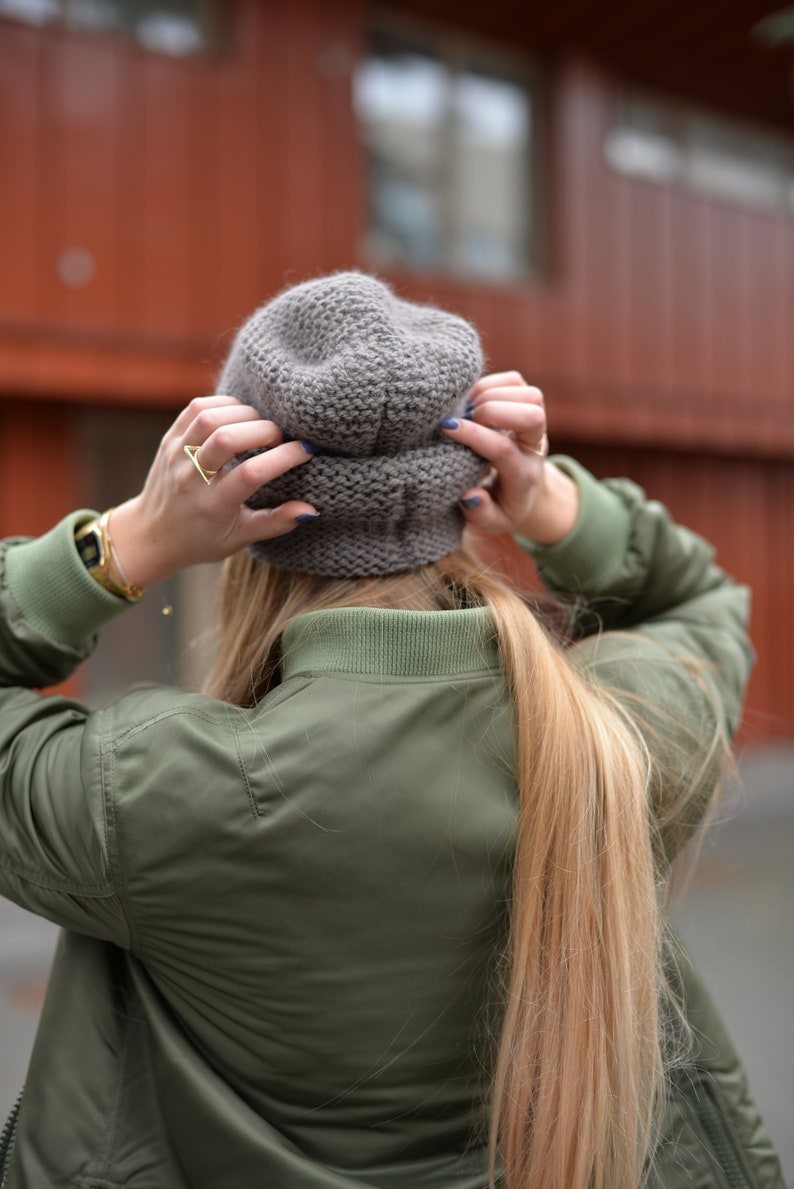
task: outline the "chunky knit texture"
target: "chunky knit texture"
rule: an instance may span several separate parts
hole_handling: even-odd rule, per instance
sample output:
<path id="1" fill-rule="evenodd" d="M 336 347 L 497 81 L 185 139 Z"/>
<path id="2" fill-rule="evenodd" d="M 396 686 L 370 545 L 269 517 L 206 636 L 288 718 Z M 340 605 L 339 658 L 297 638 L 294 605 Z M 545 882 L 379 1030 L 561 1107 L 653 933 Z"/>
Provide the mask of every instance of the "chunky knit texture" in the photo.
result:
<path id="1" fill-rule="evenodd" d="M 436 425 L 444 415 L 464 413 L 466 395 L 482 371 L 482 355 L 477 332 L 466 320 L 436 308 L 399 299 L 384 282 L 358 271 L 334 274 L 287 289 L 252 315 L 239 332 L 220 377 L 218 391 L 233 395 L 279 425 L 287 436 L 311 441 L 319 455 L 259 490 L 249 502 L 254 508 L 273 507 L 292 498 L 310 501 L 320 513 L 319 519 L 275 540 L 262 541 L 251 547 L 257 556 L 279 567 L 328 576 L 347 577 L 400 572 L 438 559 L 459 546 L 464 523 L 457 504 L 464 489 L 480 480 L 487 466 L 481 458 L 440 434 Z"/>

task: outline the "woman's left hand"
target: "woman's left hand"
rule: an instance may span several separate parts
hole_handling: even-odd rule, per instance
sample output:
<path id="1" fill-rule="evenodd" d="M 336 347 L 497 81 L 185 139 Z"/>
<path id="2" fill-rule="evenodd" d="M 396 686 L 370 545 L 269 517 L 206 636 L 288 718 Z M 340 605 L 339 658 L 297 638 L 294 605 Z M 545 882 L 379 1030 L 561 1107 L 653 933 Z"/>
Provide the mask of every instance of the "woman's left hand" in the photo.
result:
<path id="1" fill-rule="evenodd" d="M 245 502 L 259 488 L 294 467 L 311 461 L 312 446 L 296 441 L 284 442 L 280 428 L 231 396 L 215 395 L 192 400 L 165 434 L 140 494 L 113 509 L 108 528 L 126 581 L 143 587 L 178 573 L 191 565 L 221 560 L 259 540 L 277 537 L 298 529 L 302 517 L 316 516 L 316 508 L 302 501 L 291 501 L 272 509 L 251 510 Z M 223 469 L 238 455 L 261 447 L 264 451 L 227 470 Z M 197 464 L 185 453 L 185 446 L 196 448 Z M 212 481 L 204 481 L 201 471 Z"/>

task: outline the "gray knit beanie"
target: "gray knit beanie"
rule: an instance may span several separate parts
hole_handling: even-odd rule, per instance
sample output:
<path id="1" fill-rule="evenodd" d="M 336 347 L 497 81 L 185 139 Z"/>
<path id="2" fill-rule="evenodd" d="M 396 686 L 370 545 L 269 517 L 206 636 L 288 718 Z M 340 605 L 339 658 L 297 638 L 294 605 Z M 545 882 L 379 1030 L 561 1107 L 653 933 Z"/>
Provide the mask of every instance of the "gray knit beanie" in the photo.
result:
<path id="1" fill-rule="evenodd" d="M 463 415 L 467 394 L 481 373 L 482 356 L 478 335 L 469 322 L 434 307 L 400 300 L 385 283 L 357 271 L 329 275 L 285 290 L 253 314 L 238 333 L 220 377 L 217 391 L 234 396 L 278 424 L 287 436 L 314 443 L 318 456 L 260 489 L 248 502 L 254 508 L 273 507 L 293 498 L 312 502 L 321 516 L 285 536 L 252 545 L 255 555 L 278 567 L 325 576 L 348 577 L 395 573 L 434 561 L 459 547 L 464 522 L 457 503 L 464 489 L 480 481 L 487 467 L 482 458 L 439 433 L 436 423 L 447 414 Z"/>

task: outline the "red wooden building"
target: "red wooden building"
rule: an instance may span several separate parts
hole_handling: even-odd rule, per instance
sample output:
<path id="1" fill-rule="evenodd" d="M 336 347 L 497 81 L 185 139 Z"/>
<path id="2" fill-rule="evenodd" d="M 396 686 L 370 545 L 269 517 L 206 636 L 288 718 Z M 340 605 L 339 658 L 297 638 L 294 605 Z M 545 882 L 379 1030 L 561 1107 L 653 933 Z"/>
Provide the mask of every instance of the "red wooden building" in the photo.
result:
<path id="1" fill-rule="evenodd" d="M 519 367 L 547 392 L 555 447 L 574 451 L 598 473 L 629 473 L 718 544 L 721 561 L 755 587 L 755 640 L 760 657 L 751 692 L 747 741 L 794 735 L 794 339 L 794 19 L 763 0 L 649 0 L 641 5 L 560 0 L 549 13 L 513 1 L 488 6 L 469 0 L 409 0 L 388 11 L 357 0 L 163 0 L 0 0 L 0 531 L 36 533 L 77 503 L 103 504 L 131 494 L 161 427 L 187 398 L 210 390 L 231 331 L 255 306 L 287 282 L 342 266 L 374 267 L 410 293 L 458 309 L 478 322 L 492 367 Z M 189 596 L 172 621 L 158 618 L 156 599 L 126 619 L 114 646 L 137 658 L 168 649 L 194 623 Z"/>

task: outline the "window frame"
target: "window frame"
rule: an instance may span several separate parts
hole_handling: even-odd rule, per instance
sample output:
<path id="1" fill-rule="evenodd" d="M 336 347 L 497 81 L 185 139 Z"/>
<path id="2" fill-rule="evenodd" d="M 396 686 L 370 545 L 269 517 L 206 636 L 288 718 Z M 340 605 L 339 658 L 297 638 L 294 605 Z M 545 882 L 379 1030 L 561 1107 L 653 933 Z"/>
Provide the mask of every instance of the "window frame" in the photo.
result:
<path id="1" fill-rule="evenodd" d="M 468 71 L 520 86 L 527 96 L 532 123 L 524 171 L 524 192 L 528 209 L 524 234 L 524 261 L 514 275 L 501 278 L 461 269 L 454 264 L 455 230 L 460 221 L 460 209 L 455 200 L 455 177 L 456 135 L 450 115 L 454 104 L 447 102 L 444 142 L 441 153 L 445 168 L 438 203 L 442 212 L 442 248 L 439 261 L 426 266 L 411 260 L 396 261 L 379 256 L 367 241 L 376 227 L 373 221 L 367 146 L 363 119 L 356 113 L 365 184 L 364 204 L 367 222 L 362 234 L 361 255 L 371 267 L 390 269 L 419 277 L 432 277 L 507 290 L 529 286 L 547 278 L 549 257 L 547 181 L 550 174 L 548 144 L 548 79 L 543 64 L 537 57 L 464 29 L 379 7 L 374 10 L 364 30 L 360 56 L 353 73 L 363 65 L 378 34 L 416 44 L 416 48 L 443 67 L 452 81 L 447 97 L 454 95 L 455 81 Z"/>
<path id="2" fill-rule="evenodd" d="M 674 188 L 678 192 L 691 197 L 763 217 L 794 218 L 794 139 L 773 128 L 695 104 L 690 104 L 677 97 L 635 87 L 624 87 L 614 100 L 610 122 L 602 142 L 602 159 L 610 172 L 634 183 Z M 735 159 L 741 161 L 740 142 L 756 141 L 759 148 L 765 146 L 771 162 L 776 155 L 779 163 L 778 176 L 781 199 L 767 201 L 729 193 L 726 189 L 696 178 L 692 163 L 699 144 L 698 126 L 712 129 L 718 138 L 737 139 Z M 633 106 L 644 108 L 662 118 L 669 131 L 668 139 L 680 158 L 679 168 L 667 177 L 619 166 L 609 152 L 609 138 L 623 130 L 629 133 L 636 130 L 628 114 Z M 745 159 L 749 167 L 751 153 Z"/>
<path id="3" fill-rule="evenodd" d="M 50 0 L 57 10 L 52 15 L 36 20 L 17 12 L 0 10 L 0 22 L 9 21 L 23 24 L 42 31 L 46 30 L 73 35 L 110 38 L 134 47 L 142 53 L 151 53 L 175 62 L 189 62 L 205 60 L 217 53 L 220 43 L 220 6 L 217 0 L 195 0 L 196 17 L 201 36 L 201 44 L 194 50 L 183 53 L 174 53 L 141 41 L 135 30 L 116 25 L 95 26 L 70 19 L 74 0 Z"/>

